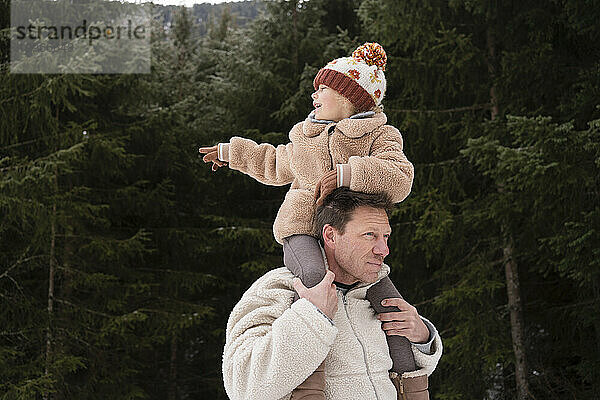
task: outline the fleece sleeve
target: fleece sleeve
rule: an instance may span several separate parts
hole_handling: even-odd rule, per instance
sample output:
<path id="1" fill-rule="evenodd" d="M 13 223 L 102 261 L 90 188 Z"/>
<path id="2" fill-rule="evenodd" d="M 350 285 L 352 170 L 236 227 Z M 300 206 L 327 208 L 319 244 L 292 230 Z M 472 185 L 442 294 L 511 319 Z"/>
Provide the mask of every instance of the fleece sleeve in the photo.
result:
<path id="1" fill-rule="evenodd" d="M 292 154 L 293 144 L 275 146 L 266 143 L 258 144 L 252 140 L 238 137 L 233 137 L 228 144 L 219 145 L 219 159 L 229 162 L 229 168 L 245 173 L 260 182 L 269 185 L 279 186 L 288 184 L 292 182 L 294 178 L 290 165 L 290 161 Z"/>
<path id="2" fill-rule="evenodd" d="M 346 174 L 351 176 L 349 186 L 351 190 L 369 193 L 384 191 L 392 197 L 392 201 L 396 203 L 405 199 L 411 191 L 414 174 L 414 168 L 403 152 L 403 140 L 399 131 L 392 126 L 386 125 L 380 128 L 381 132 L 373 142 L 369 156 L 353 156 L 349 158 L 350 172 Z"/>
<path id="3" fill-rule="evenodd" d="M 430 330 L 430 334 L 434 334 L 430 345 L 430 351 L 426 354 L 418 348 L 415 344 L 410 344 L 414 355 L 417 370 L 402 373 L 403 377 L 414 377 L 426 374 L 431 375 L 435 369 L 442 355 L 443 347 L 441 338 L 437 330 L 431 322 L 425 318 L 421 317 Z M 431 331 L 431 327 L 433 327 L 433 332 Z"/>
<path id="4" fill-rule="evenodd" d="M 232 312 L 228 323 L 223 358 L 223 375 L 225 388 L 230 400 L 264 400 L 285 398 L 317 368 L 327 356 L 337 334 L 337 328 L 306 299 L 301 299 L 284 309 L 276 302 L 267 296 L 244 295 Z"/>
<path id="5" fill-rule="evenodd" d="M 421 317 L 421 318 L 429 331 L 429 340 L 425 343 L 415 343 L 411 342 L 419 351 L 427 355 L 432 355 L 431 347 L 432 348 L 435 337 L 438 333 L 435 327 L 430 321 L 425 318 Z"/>

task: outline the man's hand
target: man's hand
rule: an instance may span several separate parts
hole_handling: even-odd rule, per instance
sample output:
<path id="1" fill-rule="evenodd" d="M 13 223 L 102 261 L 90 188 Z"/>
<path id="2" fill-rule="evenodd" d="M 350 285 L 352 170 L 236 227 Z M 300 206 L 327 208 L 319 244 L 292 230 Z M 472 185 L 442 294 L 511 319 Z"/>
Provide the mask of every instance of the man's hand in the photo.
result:
<path id="1" fill-rule="evenodd" d="M 326 197 L 334 190 L 337 188 L 337 169 L 335 168 L 331 171 L 330 171 L 323 175 L 317 184 L 315 189 L 315 193 L 314 197 L 317 207 L 321 205 Z"/>
<path id="2" fill-rule="evenodd" d="M 382 305 L 387 306 L 396 306 L 401 312 L 388 312 L 379 314 L 377 318 L 383 322 L 382 328 L 387 335 L 394 335 L 403 336 L 409 339 L 413 343 L 426 343 L 429 339 L 429 330 L 420 317 L 415 307 L 404 300 L 400 298 L 390 298 L 382 300 Z"/>
<path id="3" fill-rule="evenodd" d="M 335 285 L 333 283 L 335 276 L 334 272 L 328 271 L 320 283 L 311 288 L 306 288 L 299 278 L 294 278 L 292 282 L 293 286 L 300 298 L 305 298 L 308 300 L 318 308 L 332 320 L 337 310 L 338 302 Z"/>
<path id="4" fill-rule="evenodd" d="M 216 171 L 220 167 L 226 166 L 228 163 L 218 160 L 218 146 L 213 146 L 211 147 L 203 147 L 199 148 L 199 153 L 205 154 L 202 160 L 206 163 L 212 162 L 212 171 Z"/>

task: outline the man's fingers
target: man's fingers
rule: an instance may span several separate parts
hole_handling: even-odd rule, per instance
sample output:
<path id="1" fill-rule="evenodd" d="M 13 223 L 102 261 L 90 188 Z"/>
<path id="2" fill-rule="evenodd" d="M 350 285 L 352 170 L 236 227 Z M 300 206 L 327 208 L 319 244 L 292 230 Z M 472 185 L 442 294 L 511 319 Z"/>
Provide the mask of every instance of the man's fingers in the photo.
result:
<path id="1" fill-rule="evenodd" d="M 415 325 L 411 323 L 406 321 L 394 321 L 392 322 L 386 322 L 382 324 L 382 329 L 385 330 L 396 330 L 409 329 L 413 329 Z"/>
<path id="2" fill-rule="evenodd" d="M 332 284 L 335 278 L 335 274 L 331 271 L 328 270 L 325 275 L 323 279 L 320 284 L 322 284 L 326 286 L 326 287 L 330 287 Z"/>
<path id="3" fill-rule="evenodd" d="M 394 323 L 388 323 L 382 324 L 382 328 L 386 335 L 392 335 L 403 336 L 407 338 L 412 342 L 417 343 L 426 343 L 430 336 L 429 331 L 426 326 L 421 327 L 417 326 L 414 322 L 396 322 Z"/>
<path id="4" fill-rule="evenodd" d="M 397 297 L 393 298 L 389 298 L 382 300 L 381 304 L 385 306 L 395 306 L 401 309 L 408 309 L 413 306 L 405 300 L 401 298 Z"/>
<path id="5" fill-rule="evenodd" d="M 407 319 L 410 315 L 409 313 L 404 311 L 399 311 L 401 312 L 389 312 L 378 314 L 377 318 L 382 321 L 403 321 Z"/>
<path id="6" fill-rule="evenodd" d="M 402 330 L 389 330 L 385 331 L 385 334 L 389 336 L 400 336 L 407 337 L 407 333 L 406 329 Z"/>
<path id="7" fill-rule="evenodd" d="M 297 279 L 297 277 L 292 280 L 293 289 L 294 288 L 300 297 L 301 297 L 305 294 L 307 289 L 298 277 Z"/>

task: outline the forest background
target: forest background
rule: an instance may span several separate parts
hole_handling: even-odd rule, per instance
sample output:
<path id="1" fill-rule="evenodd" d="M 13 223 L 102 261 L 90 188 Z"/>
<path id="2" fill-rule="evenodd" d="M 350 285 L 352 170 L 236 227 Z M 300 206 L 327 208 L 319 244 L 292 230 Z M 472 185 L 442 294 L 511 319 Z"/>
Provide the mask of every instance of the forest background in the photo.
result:
<path id="1" fill-rule="evenodd" d="M 198 17 L 199 8 L 159 8 L 153 30 L 151 75 L 14 75 L 9 73 L 9 0 L 0 0 L 0 359 L 0 399 L 225 399 L 220 369 L 226 319 L 234 305 L 256 277 L 282 264 L 282 250 L 272 237 L 271 225 L 287 188 L 267 187 L 226 168 L 214 173 L 201 161 L 197 149 L 238 135 L 273 144 L 287 143 L 289 129 L 311 111 L 312 79 L 320 67 L 369 40 L 386 48 L 388 89 L 384 103 L 389 122 L 403 132 L 406 154 L 416 168 L 412 194 L 393 211 L 390 257 L 391 277 L 405 297 L 436 324 L 444 341 L 444 355 L 430 382 L 433 399 L 593 399 L 600 391 L 600 24 L 600 3 L 594 0 L 502 1 L 466 0 L 331 0 L 246 2 L 213 7 L 208 22 Z"/>

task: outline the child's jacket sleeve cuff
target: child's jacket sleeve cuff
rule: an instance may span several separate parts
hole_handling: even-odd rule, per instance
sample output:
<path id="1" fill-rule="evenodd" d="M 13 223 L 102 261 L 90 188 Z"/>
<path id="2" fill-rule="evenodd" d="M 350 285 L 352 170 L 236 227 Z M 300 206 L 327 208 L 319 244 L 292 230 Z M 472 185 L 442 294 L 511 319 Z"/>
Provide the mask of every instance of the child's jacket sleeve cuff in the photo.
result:
<path id="1" fill-rule="evenodd" d="M 230 144 L 228 143 L 219 143 L 218 146 L 218 158 L 220 161 L 229 162 L 229 150 Z"/>
<path id="2" fill-rule="evenodd" d="M 350 164 L 338 164 L 336 165 L 337 171 L 337 187 L 348 187 L 350 186 L 351 176 L 351 168 Z"/>

